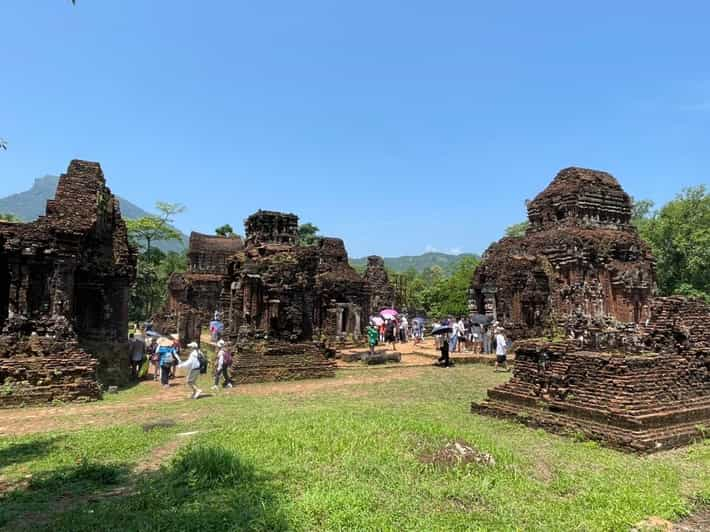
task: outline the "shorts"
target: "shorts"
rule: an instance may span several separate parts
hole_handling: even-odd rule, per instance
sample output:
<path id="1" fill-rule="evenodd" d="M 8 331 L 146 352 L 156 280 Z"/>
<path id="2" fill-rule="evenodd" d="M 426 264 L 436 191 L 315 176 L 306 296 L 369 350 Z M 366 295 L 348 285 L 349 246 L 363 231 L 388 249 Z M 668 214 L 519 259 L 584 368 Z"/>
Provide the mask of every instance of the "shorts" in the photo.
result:
<path id="1" fill-rule="evenodd" d="M 506 361 L 506 355 L 497 355 L 496 357 L 496 361 L 499 363 L 505 363 Z"/>
<path id="2" fill-rule="evenodd" d="M 195 383 L 200 374 L 200 370 L 201 369 L 198 368 L 190 370 L 189 375 L 188 373 L 187 384 L 191 385 Z"/>

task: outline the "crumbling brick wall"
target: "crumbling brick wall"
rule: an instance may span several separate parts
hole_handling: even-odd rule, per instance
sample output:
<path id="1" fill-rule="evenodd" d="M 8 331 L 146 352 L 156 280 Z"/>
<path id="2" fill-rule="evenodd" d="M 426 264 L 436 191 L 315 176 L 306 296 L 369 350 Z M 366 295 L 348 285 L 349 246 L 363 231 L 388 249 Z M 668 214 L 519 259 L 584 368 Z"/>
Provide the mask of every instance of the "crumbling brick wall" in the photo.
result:
<path id="1" fill-rule="evenodd" d="M 549 186 L 528 205 L 529 227 L 525 236 L 504 238 L 487 250 L 472 282 L 472 307 L 495 318 L 504 324 L 513 338 L 538 336 L 565 321 L 574 313 L 595 318 L 610 316 L 621 322 L 643 323 L 650 315 L 649 302 L 655 288 L 655 262 L 648 247 L 630 224 L 631 200 L 612 176 L 604 172 L 577 168 L 568 168 L 560 172 Z"/>
<path id="2" fill-rule="evenodd" d="M 129 245 L 126 226 L 122 219 L 118 203 L 107 186 L 100 164 L 75 160 L 60 178 L 55 198 L 47 202 L 46 214 L 34 222 L 19 224 L 0 223 L 0 327 L 3 342 L 20 346 L 32 333 L 66 342 L 55 355 L 43 351 L 43 359 L 53 371 L 60 371 L 61 357 L 70 354 L 67 364 L 81 357 L 79 343 L 98 339 L 111 353 L 120 348 L 127 353 L 128 307 L 128 290 L 135 276 L 135 250 Z M 13 365 L 23 359 L 32 370 L 41 373 L 38 356 L 27 359 L 25 350 L 4 350 L 6 368 Z M 84 377 L 79 378 L 76 372 L 65 372 L 66 379 L 82 381 L 96 381 L 96 367 L 82 362 L 75 367 L 84 369 Z M 81 384 L 68 393 L 73 399 L 86 392 L 86 397 L 97 397 L 98 387 Z M 27 401 L 40 400 L 48 395 L 27 393 Z M 120 380 L 129 378 L 127 373 L 106 371 L 106 375 L 115 374 Z M 27 374 L 25 381 L 31 383 L 47 380 Z M 72 387 L 70 382 L 54 379 L 56 386 Z M 106 356 L 104 365 L 114 364 L 114 357 Z M 57 397 L 62 394 L 55 390 L 50 395 Z M 9 402 L 0 399 L 0 406 Z"/>
<path id="3" fill-rule="evenodd" d="M 647 323 L 628 333 L 639 339 L 625 344 L 637 347 L 634 352 L 591 350 L 574 340 L 556 341 L 526 340 L 517 342 L 514 374 L 510 381 L 490 390 L 486 402 L 472 405 L 473 411 L 513 418 L 555 431 L 572 432 L 578 431 L 616 447 L 647 452 L 683 444 L 701 437 L 697 427 L 710 423 L 710 323 L 710 307 L 702 301 L 673 297 L 654 300 L 652 313 Z"/>
<path id="4" fill-rule="evenodd" d="M 242 250 L 244 246 L 241 238 L 205 235 L 193 232 L 190 236 L 188 255 L 188 272 L 172 274 L 168 284 L 168 300 L 164 306 L 153 318 L 154 327 L 163 334 L 177 334 L 184 344 L 194 341 L 199 341 L 202 328 L 206 327 L 213 318 L 216 312 L 222 313 L 222 293 L 229 260 L 236 253 Z"/>
<path id="5" fill-rule="evenodd" d="M 364 274 L 364 278 L 368 285 L 370 305 L 369 310 L 369 314 L 374 316 L 378 315 L 379 311 L 385 308 L 392 308 L 395 303 L 395 292 L 394 288 L 390 282 L 385 266 L 383 257 L 373 255 L 367 258 L 367 266 Z"/>

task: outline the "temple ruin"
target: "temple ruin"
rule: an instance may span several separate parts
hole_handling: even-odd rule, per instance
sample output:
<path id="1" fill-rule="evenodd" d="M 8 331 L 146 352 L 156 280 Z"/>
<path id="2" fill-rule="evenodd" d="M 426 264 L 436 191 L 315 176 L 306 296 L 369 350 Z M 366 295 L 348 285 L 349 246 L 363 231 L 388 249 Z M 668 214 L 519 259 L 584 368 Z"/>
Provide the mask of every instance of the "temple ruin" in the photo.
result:
<path id="1" fill-rule="evenodd" d="M 632 202 L 613 176 L 605 172 L 580 168 L 568 168 L 559 172 L 551 184 L 528 205 L 529 226 L 524 237 L 505 237 L 487 250 L 473 280 L 470 307 L 499 321 L 513 338 L 535 337 L 556 326 L 562 328 L 570 316 L 576 315 L 600 319 L 610 317 L 625 323 L 641 323 L 649 317 L 649 300 L 655 288 L 654 260 L 649 249 L 630 222 Z"/>
<path id="2" fill-rule="evenodd" d="M 189 241 L 187 272 L 172 274 L 168 286 L 168 299 L 164 307 L 153 319 L 154 327 L 163 334 L 177 334 L 185 346 L 191 341 L 199 341 L 202 329 L 207 326 L 217 312 L 222 313 L 222 292 L 229 258 L 244 248 L 242 238 L 206 235 L 192 232 Z"/>
<path id="3" fill-rule="evenodd" d="M 0 406 L 98 398 L 100 394 L 99 382 L 106 384 L 120 384 L 128 378 L 127 340 L 129 287 L 135 276 L 136 254 L 128 242 L 126 226 L 121 216 L 118 202 L 107 186 L 99 163 L 72 160 L 66 173 L 60 177 L 55 199 L 48 201 L 45 215 L 30 223 L 0 223 L 0 382 L 2 386 Z"/>
<path id="4" fill-rule="evenodd" d="M 374 316 L 378 315 L 379 311 L 386 308 L 393 308 L 395 304 L 395 290 L 390 281 L 385 267 L 384 258 L 377 256 L 368 256 L 364 278 L 369 287 L 369 296 L 370 304 L 369 313 Z"/>
<path id="5" fill-rule="evenodd" d="M 570 167 L 560 172 L 551 185 L 528 205 L 529 227 L 524 237 L 505 238 L 487 250 L 472 286 L 472 307 L 497 319 L 516 341 L 514 374 L 511 381 L 489 390 L 486 401 L 472 404 L 472 412 L 508 418 L 557 432 L 580 434 L 620 449 L 647 452 L 673 447 L 704 437 L 702 428 L 710 423 L 710 305 L 681 297 L 655 298 L 654 258 L 630 224 L 631 201 L 611 174 Z"/>
<path id="6" fill-rule="evenodd" d="M 223 294 L 223 304 L 226 329 L 225 334 L 234 349 L 234 375 L 237 382 L 248 382 L 329 376 L 334 375 L 335 365 L 331 358 L 333 350 L 326 346 L 349 338 L 358 339 L 363 335 L 369 304 L 367 284 L 348 263 L 346 250 L 341 239 L 321 238 L 312 246 L 298 245 L 298 216 L 291 214 L 269 211 L 258 211 L 245 221 L 245 247 L 230 259 Z"/>

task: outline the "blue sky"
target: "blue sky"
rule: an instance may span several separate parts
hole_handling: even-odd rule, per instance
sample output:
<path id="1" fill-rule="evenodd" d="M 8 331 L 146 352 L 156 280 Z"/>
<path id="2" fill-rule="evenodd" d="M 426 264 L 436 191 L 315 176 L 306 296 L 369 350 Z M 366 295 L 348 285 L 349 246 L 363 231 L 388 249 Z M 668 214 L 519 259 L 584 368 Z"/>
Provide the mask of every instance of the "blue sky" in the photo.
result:
<path id="1" fill-rule="evenodd" d="M 292 211 L 319 226 L 324 234 L 343 237 L 351 256 L 417 254 L 429 249 L 481 252 L 510 225 L 525 218 L 524 202 L 544 188 L 560 168 L 573 165 L 604 169 L 614 174 L 631 195 L 664 203 L 686 186 L 708 183 L 710 156 L 710 4 L 703 2 L 618 1 L 572 2 L 369 1 L 82 0 L 72 9 L 69 0 L 4 1 L 0 7 L 0 136 L 8 141 L 8 151 L 0 153 L 0 196 L 27 189 L 36 176 L 62 172 L 73 157 L 100 161 L 112 189 L 147 209 L 157 200 L 185 203 L 189 208 L 176 222 L 181 229 L 208 232 L 227 221 L 240 230 L 243 219 L 258 208 Z"/>

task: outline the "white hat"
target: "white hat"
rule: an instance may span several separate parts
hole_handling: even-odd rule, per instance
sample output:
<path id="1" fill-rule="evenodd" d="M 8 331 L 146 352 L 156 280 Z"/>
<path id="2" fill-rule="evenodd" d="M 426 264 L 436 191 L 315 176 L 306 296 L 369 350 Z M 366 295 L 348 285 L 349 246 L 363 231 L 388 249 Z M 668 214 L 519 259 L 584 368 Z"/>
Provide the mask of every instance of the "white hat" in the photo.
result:
<path id="1" fill-rule="evenodd" d="M 220 340 L 217 342 L 217 346 L 220 347 L 224 347 L 225 343 L 224 340 Z"/>
<path id="2" fill-rule="evenodd" d="M 198 348 L 198 344 L 197 343 L 193 341 L 186 346 L 189 348 Z"/>

